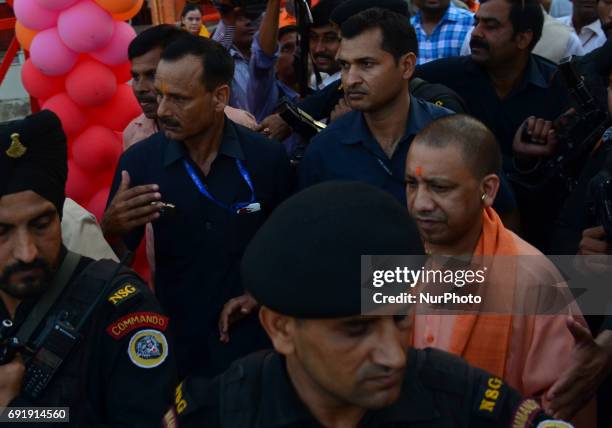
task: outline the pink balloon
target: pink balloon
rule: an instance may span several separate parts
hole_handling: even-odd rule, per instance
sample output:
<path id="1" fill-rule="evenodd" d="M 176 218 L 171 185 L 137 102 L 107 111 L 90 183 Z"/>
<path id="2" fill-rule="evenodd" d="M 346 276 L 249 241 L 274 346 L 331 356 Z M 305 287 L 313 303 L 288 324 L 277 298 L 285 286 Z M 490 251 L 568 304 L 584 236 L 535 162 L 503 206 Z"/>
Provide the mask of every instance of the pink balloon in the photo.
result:
<path id="1" fill-rule="evenodd" d="M 66 76 L 66 91 L 75 103 L 83 107 L 90 107 L 102 104 L 111 99 L 116 91 L 117 87 L 117 80 L 113 71 L 106 66 L 96 61 L 86 59 L 79 62 L 71 72 Z"/>
<path id="2" fill-rule="evenodd" d="M 47 9 L 60 11 L 64 9 L 69 7 L 79 0 L 36 0 L 38 4 L 42 7 Z"/>
<path id="3" fill-rule="evenodd" d="M 67 47 L 61 40 L 56 27 L 43 31 L 36 35 L 32 42 L 30 50 L 32 61 L 41 72 L 48 76 L 57 76 L 67 73 L 75 64 L 78 58 L 78 54 Z"/>
<path id="4" fill-rule="evenodd" d="M 46 76 L 37 69 L 30 58 L 26 61 L 22 67 L 21 73 L 23 86 L 32 97 L 40 99 L 46 99 L 56 94 L 64 91 L 64 82 L 65 78 L 63 76 L 55 77 Z"/>
<path id="5" fill-rule="evenodd" d="M 117 137 L 115 132 L 109 129 L 98 125 L 92 125 L 76 138 L 72 146 L 72 153 L 75 163 L 82 169 L 91 173 L 100 173 L 106 171 L 113 171 L 122 152 L 122 143 Z"/>
<path id="6" fill-rule="evenodd" d="M 72 50 L 83 53 L 94 51 L 105 47 L 111 39 L 114 30 L 114 26 L 112 16 L 94 3 L 90 1 L 84 0 L 69 8 L 61 12 L 58 19 L 58 29 L 59 35 L 63 42 Z"/>
<path id="7" fill-rule="evenodd" d="M 69 138 L 77 135 L 83 130 L 87 123 L 87 117 L 80 109 L 70 98 L 66 93 L 62 92 L 48 99 L 40 108 L 50 110 L 56 113 L 60 119 L 65 133 Z"/>
<path id="8" fill-rule="evenodd" d="M 18 21 L 24 26 L 33 30 L 44 30 L 55 26 L 58 18 L 58 12 L 40 6 L 36 0 L 16 0 L 13 6 L 15 15 Z"/>
<path id="9" fill-rule="evenodd" d="M 128 61 L 128 56 L 127 52 L 129 44 L 136 36 L 135 30 L 127 23 L 120 21 L 115 21 L 115 28 L 111 39 L 107 46 L 95 52 L 91 52 L 91 56 L 109 66 L 117 66 Z"/>
<path id="10" fill-rule="evenodd" d="M 104 213 L 107 201 L 110 191 L 110 187 L 103 187 L 92 197 L 86 206 L 86 209 L 95 215 L 99 222 L 100 221 Z"/>

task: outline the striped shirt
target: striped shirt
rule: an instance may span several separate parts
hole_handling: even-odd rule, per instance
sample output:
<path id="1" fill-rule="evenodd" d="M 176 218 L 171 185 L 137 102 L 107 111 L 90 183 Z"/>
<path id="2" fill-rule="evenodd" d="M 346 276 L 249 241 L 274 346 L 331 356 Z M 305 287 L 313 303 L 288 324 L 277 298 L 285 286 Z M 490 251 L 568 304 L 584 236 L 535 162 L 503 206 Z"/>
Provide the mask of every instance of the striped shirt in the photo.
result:
<path id="1" fill-rule="evenodd" d="M 473 26 L 474 22 L 473 15 L 470 11 L 458 8 L 451 3 L 447 10 L 430 35 L 427 34 L 422 26 L 421 19 L 421 12 L 419 12 L 411 18 L 411 23 L 415 29 L 419 47 L 419 52 L 417 60 L 417 64 L 423 64 L 436 59 L 455 56 L 459 56 L 462 45 L 469 31 Z"/>

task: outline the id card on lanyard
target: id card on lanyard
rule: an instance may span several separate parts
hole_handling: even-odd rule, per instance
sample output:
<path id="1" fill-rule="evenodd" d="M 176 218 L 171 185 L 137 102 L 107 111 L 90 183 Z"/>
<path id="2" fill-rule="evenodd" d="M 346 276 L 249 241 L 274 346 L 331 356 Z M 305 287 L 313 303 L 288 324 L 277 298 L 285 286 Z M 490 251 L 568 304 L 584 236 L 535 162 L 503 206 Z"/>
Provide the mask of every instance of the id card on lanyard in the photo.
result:
<path id="1" fill-rule="evenodd" d="M 183 159 L 183 164 L 188 174 L 198 189 L 201 194 L 219 206 L 235 214 L 245 214 L 260 211 L 261 207 L 260 203 L 256 202 L 256 197 L 253 184 L 249 174 L 243 163 L 238 159 L 236 159 L 236 165 L 242 177 L 250 189 L 251 195 L 249 201 L 245 202 L 240 202 L 230 205 L 228 205 L 220 201 L 211 194 L 205 184 L 201 181 L 192 165 L 185 159 Z"/>

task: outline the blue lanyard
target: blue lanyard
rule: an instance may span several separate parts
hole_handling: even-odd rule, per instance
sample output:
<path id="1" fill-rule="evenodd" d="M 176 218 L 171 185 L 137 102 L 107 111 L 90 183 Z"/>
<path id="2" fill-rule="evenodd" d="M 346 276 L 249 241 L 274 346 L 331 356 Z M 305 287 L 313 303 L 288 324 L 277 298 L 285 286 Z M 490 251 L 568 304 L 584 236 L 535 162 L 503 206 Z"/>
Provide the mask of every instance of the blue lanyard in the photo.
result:
<path id="1" fill-rule="evenodd" d="M 244 208 L 255 202 L 255 193 L 253 184 L 247 170 L 239 159 L 236 159 L 236 164 L 242 177 L 247 184 L 251 192 L 251 196 L 249 201 L 236 203 L 230 206 L 225 204 L 214 197 L 208 190 L 205 184 L 202 183 L 191 164 L 185 159 L 183 159 L 183 164 L 188 174 L 200 192 L 200 193 L 219 206 L 232 212 L 237 213 L 242 208 Z"/>

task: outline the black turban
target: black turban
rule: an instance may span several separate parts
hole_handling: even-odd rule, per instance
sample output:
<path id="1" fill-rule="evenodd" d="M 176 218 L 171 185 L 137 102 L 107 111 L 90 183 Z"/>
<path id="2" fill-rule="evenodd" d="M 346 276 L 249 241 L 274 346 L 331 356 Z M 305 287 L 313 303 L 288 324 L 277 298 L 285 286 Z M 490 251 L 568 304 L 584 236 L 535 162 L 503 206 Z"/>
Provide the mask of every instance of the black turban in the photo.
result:
<path id="1" fill-rule="evenodd" d="M 370 8 L 379 8 L 388 10 L 410 18 L 410 14 L 408 9 L 408 5 L 405 0 L 347 0 L 335 8 L 331 14 L 330 20 L 334 23 L 340 26 L 351 17 Z"/>
<path id="2" fill-rule="evenodd" d="M 61 217 L 65 194 L 65 186 L 67 178 L 67 142 L 59 119 L 52 111 L 44 110 L 23 119 L 7 122 L 0 124 L 0 196 L 31 190 L 53 203 Z"/>
<path id="3" fill-rule="evenodd" d="M 361 314 L 361 255 L 423 255 L 424 251 L 418 232 L 405 207 L 401 206 L 391 195 L 373 186 L 357 182 L 333 181 L 313 186 L 293 196 L 277 207 L 249 244 L 242 260 L 241 271 L 244 286 L 259 303 L 277 312 L 299 318 L 337 318 Z M 425 258 L 418 257 L 419 263 Z"/>

